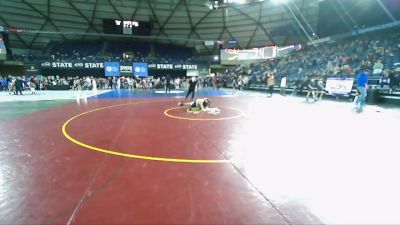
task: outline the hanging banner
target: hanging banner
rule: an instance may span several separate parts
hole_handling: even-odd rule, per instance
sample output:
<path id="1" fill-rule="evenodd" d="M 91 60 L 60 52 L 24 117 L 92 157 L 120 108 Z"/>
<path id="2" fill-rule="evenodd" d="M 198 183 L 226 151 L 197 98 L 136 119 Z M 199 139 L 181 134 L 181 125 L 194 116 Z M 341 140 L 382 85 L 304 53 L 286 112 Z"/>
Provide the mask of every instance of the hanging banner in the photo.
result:
<path id="1" fill-rule="evenodd" d="M 120 76 L 120 63 L 118 62 L 105 62 L 104 65 L 105 76 Z"/>
<path id="2" fill-rule="evenodd" d="M 245 49 L 221 49 L 220 52 L 220 56 L 221 64 L 226 65 L 235 65 L 240 63 L 240 61 L 260 60 L 264 60 L 274 58 L 276 57 L 277 47 L 275 46 L 268 46 L 266 47 L 259 48 Z"/>
<path id="3" fill-rule="evenodd" d="M 120 69 L 121 74 L 127 74 L 131 75 L 133 74 L 133 70 L 132 66 L 122 65 L 121 64 Z"/>
<path id="4" fill-rule="evenodd" d="M 41 63 L 41 67 L 46 68 L 63 68 L 82 69 L 100 69 L 104 68 L 104 63 L 100 62 L 89 62 L 69 61 L 64 61 L 62 62 L 43 62 Z"/>
<path id="5" fill-rule="evenodd" d="M 146 63 L 135 63 L 137 62 L 133 63 L 133 72 L 134 76 L 141 77 L 148 77 L 148 64 Z"/>
<path id="6" fill-rule="evenodd" d="M 198 65 L 194 64 L 149 64 L 148 67 L 150 69 L 167 70 L 171 70 L 175 69 L 182 70 L 196 70 L 198 69 Z"/>
<path id="7" fill-rule="evenodd" d="M 49 61 L 45 62 L 40 62 L 40 66 L 43 68 L 59 68 L 80 69 L 99 69 L 105 68 L 105 63 L 101 62 L 84 62 L 76 60 L 70 60 L 72 61 L 53 62 Z M 147 63 L 143 63 L 149 66 L 145 67 L 149 69 L 166 70 L 172 70 L 176 69 L 181 70 L 197 70 L 200 65 L 194 64 L 177 64 L 153 63 L 149 64 Z M 132 64 L 127 64 L 123 63 L 122 65 L 120 62 L 120 73 L 132 73 L 133 71 Z M 138 62 L 132 62 L 135 63 L 140 63 Z"/>
<path id="8" fill-rule="evenodd" d="M 346 95 L 350 93 L 351 92 L 354 80 L 353 78 L 328 78 L 326 82 L 326 87 L 325 87 L 327 92 L 332 95 Z"/>

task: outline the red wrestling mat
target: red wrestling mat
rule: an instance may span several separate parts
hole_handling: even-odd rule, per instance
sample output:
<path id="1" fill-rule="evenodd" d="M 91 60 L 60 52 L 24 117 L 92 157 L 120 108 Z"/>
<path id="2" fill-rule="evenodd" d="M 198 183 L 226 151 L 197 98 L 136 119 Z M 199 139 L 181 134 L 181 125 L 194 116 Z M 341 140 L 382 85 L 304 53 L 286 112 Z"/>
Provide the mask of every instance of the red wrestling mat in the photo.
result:
<path id="1" fill-rule="evenodd" d="M 124 153 L 120 156 L 126 156 L 125 154 L 153 157 L 188 159 L 193 159 L 224 160 L 222 154 L 227 143 L 223 142 L 228 132 L 223 132 L 235 123 L 231 121 L 240 119 L 242 112 L 235 108 L 223 106 L 221 113 L 217 115 L 211 115 L 206 112 L 200 112 L 196 114 L 186 112 L 187 107 L 175 107 L 171 108 L 171 102 L 140 101 L 131 103 L 119 104 L 100 108 L 80 114 L 68 121 L 65 125 L 65 129 L 64 134 L 76 143 L 84 147 L 95 151 L 99 149 L 113 154 Z"/>
<path id="2" fill-rule="evenodd" d="M 94 151 L 73 143 L 64 136 L 61 129 L 67 120 L 82 113 L 105 107 L 129 103 L 133 100 L 89 100 L 87 105 L 73 103 L 37 113 L 1 124 L 2 142 L 6 150 L 2 152 L 2 169 L 8 180 L 1 188 L 0 219 L 1 224 L 186 224 L 285 224 L 285 219 L 269 202 L 265 201 L 262 197 L 230 163 L 207 164 L 165 162 L 131 158 Z M 86 114 L 70 122 L 66 129 L 71 136 L 85 143 L 130 154 L 141 154 L 149 156 L 192 159 L 205 159 L 224 160 L 224 155 L 229 149 L 229 142 L 233 137 L 230 130 L 240 122 L 242 118 L 219 121 L 193 121 L 176 119 L 163 115 L 164 111 L 177 105 L 176 100 L 143 99 L 143 103 L 105 109 Z M 227 117 L 235 115 L 236 111 L 222 108 L 223 112 L 219 115 L 201 115 L 205 118 Z M 233 103 L 225 99 L 216 99 L 212 102 L 222 106 L 229 106 Z M 177 116 L 190 116 L 182 108 L 171 112 Z"/>

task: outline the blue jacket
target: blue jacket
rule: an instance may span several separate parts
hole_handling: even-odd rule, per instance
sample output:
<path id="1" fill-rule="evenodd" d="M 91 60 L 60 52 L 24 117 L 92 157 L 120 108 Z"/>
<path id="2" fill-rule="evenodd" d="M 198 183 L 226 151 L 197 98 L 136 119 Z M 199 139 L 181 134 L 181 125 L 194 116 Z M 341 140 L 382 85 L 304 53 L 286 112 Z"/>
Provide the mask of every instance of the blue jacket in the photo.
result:
<path id="1" fill-rule="evenodd" d="M 358 76 L 357 83 L 357 87 L 365 87 L 368 82 L 368 76 L 367 72 L 363 71 L 361 71 Z"/>

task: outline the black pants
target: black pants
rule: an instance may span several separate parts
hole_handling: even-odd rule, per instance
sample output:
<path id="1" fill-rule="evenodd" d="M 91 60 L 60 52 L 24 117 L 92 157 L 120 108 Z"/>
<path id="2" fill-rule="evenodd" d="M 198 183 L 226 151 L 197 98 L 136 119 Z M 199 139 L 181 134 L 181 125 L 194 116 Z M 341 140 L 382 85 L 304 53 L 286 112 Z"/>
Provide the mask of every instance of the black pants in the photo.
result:
<path id="1" fill-rule="evenodd" d="M 193 89 L 189 89 L 187 94 L 185 98 L 186 100 L 190 94 L 191 93 L 192 94 L 191 99 L 193 100 L 195 94 L 195 90 L 194 89 L 192 90 Z"/>
<path id="2" fill-rule="evenodd" d="M 271 96 L 273 94 L 273 90 L 274 86 L 268 86 L 268 92 Z"/>
<path id="3" fill-rule="evenodd" d="M 22 94 L 22 90 L 21 92 L 22 88 L 23 87 L 16 87 L 15 90 L 15 95 L 18 95 L 19 92 L 21 96 Z"/>
<path id="4" fill-rule="evenodd" d="M 165 86 L 165 92 L 167 93 L 168 91 L 168 94 L 171 90 L 170 84 L 168 82 Z"/>

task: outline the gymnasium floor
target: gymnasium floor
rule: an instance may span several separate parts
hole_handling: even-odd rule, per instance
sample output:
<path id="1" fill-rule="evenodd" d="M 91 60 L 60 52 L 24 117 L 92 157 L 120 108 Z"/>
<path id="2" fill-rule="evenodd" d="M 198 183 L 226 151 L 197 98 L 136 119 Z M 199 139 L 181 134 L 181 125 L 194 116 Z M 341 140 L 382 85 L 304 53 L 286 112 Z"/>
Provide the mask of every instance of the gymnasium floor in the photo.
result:
<path id="1" fill-rule="evenodd" d="M 221 115 L 189 114 L 177 105 L 184 93 L 163 94 L 152 91 L 118 91 L 91 93 L 66 92 L 50 99 L 49 94 L 41 93 L 46 101 L 23 96 L 15 96 L 19 101 L 5 101 L 5 93 L 0 93 L 0 224 L 399 224 L 400 181 L 399 144 L 400 109 L 369 105 L 361 115 L 355 112 L 351 103 L 330 101 L 306 103 L 303 98 L 274 96 L 268 99 L 263 93 L 248 92 L 216 91 L 204 89 L 197 94 L 212 99 L 212 106 L 222 109 Z"/>

